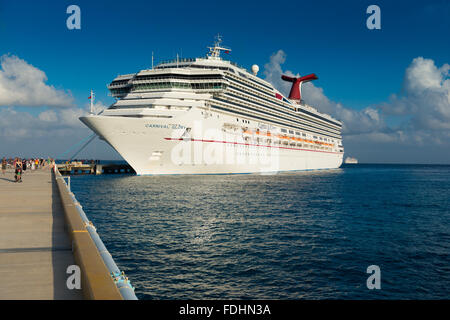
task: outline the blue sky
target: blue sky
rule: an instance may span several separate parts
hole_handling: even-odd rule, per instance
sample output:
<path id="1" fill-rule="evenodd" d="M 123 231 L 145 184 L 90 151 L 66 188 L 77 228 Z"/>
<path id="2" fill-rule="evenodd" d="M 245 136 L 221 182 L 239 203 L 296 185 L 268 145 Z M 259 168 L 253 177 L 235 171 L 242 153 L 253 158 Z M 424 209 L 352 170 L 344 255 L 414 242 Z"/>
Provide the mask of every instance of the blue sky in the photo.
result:
<path id="1" fill-rule="evenodd" d="M 150 66 L 152 50 L 156 61 L 175 57 L 177 53 L 185 57 L 203 56 L 217 32 L 223 36 L 224 44 L 232 48 L 232 53 L 226 57 L 247 68 L 256 63 L 263 69 L 273 55 L 281 49 L 286 56 L 281 69 L 301 74 L 316 73 L 320 79 L 313 84 L 323 89 L 324 95 L 331 101 L 352 110 L 364 110 L 369 107 L 376 108 L 387 102 L 393 94 L 403 95 L 405 72 L 416 57 L 430 58 L 438 68 L 450 62 L 450 1 L 225 1 L 98 1 L 0 1 L 0 55 L 13 55 L 45 73 L 48 84 L 71 95 L 75 106 L 85 109 L 90 88 L 95 89 L 99 100 L 106 105 L 113 102 L 105 86 L 118 74 L 131 73 Z M 381 30 L 367 30 L 366 25 L 366 7 L 376 3 L 381 9 Z M 66 26 L 66 7 L 76 3 L 81 9 L 81 30 L 68 30 Z M 32 106 L 16 104 L 6 106 L 35 116 L 53 106 Z M 386 124 L 396 125 L 398 121 L 394 115 L 385 119 Z"/>

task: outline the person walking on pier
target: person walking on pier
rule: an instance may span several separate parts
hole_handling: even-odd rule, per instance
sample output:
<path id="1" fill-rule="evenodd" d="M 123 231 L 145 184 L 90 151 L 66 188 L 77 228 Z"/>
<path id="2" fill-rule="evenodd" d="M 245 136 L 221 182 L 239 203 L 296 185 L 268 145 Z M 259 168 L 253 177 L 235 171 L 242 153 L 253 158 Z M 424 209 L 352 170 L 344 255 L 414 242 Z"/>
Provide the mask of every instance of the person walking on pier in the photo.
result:
<path id="1" fill-rule="evenodd" d="M 22 161 L 20 159 L 16 159 L 15 164 L 15 174 L 16 182 L 22 182 Z"/>
<path id="2" fill-rule="evenodd" d="M 5 175 L 7 164 L 7 163 L 5 156 L 2 160 L 1 167 L 3 175 Z"/>
<path id="3" fill-rule="evenodd" d="M 28 160 L 24 159 L 22 161 L 22 173 L 26 173 L 25 172 L 27 168 L 27 161 Z"/>

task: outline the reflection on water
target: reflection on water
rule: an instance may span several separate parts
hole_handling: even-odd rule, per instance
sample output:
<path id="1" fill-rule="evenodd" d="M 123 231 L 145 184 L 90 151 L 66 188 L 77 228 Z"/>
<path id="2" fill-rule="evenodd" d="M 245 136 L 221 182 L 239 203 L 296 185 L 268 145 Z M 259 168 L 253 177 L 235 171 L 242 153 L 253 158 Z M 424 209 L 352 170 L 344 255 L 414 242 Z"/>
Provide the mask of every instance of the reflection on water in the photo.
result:
<path id="1" fill-rule="evenodd" d="M 333 298 L 356 299 L 401 299 L 448 298 L 450 281 L 449 264 L 450 241 L 449 212 L 450 166 L 354 165 L 335 170 L 272 175 L 135 176 L 127 175 L 77 176 L 72 178 L 72 189 L 118 264 L 129 276 L 140 299 L 326 299 Z M 381 267 L 382 290 L 368 290 L 366 286 L 366 268 L 373 263 Z"/>

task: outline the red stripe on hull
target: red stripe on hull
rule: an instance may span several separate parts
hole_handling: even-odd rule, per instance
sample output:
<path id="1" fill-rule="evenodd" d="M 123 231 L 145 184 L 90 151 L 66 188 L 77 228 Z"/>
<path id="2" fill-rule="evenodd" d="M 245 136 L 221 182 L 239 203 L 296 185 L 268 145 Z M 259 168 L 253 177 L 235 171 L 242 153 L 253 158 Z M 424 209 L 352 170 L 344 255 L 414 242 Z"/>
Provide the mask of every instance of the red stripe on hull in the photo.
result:
<path id="1" fill-rule="evenodd" d="M 271 148 L 275 148 L 293 150 L 300 150 L 312 152 L 328 153 L 337 154 L 343 154 L 340 152 L 336 152 L 322 151 L 305 149 L 297 148 L 282 147 L 272 146 L 263 145 L 249 144 L 236 142 L 220 141 L 213 140 L 193 139 L 173 138 L 164 138 L 165 140 L 176 141 L 191 141 L 215 143 L 220 143 L 237 144 L 242 145 L 253 146 Z"/>

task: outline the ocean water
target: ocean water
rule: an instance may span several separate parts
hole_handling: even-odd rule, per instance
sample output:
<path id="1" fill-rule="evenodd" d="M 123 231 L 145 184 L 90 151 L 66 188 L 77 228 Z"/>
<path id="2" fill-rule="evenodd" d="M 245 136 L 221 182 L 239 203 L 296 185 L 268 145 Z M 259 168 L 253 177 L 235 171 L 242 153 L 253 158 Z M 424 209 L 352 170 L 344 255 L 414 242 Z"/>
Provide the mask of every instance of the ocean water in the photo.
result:
<path id="1" fill-rule="evenodd" d="M 450 299 L 450 166 L 424 165 L 368 165 L 358 164 L 334 170 L 261 175 L 136 176 L 132 175 L 73 176 L 71 180 L 72 189 L 118 265 L 125 272 L 135 287 L 138 299 Z M 381 271 L 381 290 L 368 290 L 366 283 L 368 276 L 367 267 L 371 265 L 378 265 Z"/>

